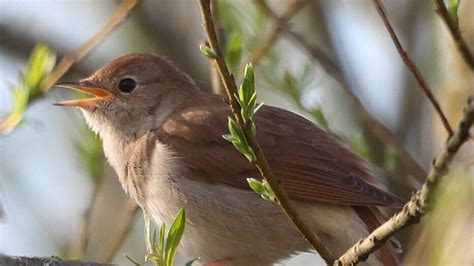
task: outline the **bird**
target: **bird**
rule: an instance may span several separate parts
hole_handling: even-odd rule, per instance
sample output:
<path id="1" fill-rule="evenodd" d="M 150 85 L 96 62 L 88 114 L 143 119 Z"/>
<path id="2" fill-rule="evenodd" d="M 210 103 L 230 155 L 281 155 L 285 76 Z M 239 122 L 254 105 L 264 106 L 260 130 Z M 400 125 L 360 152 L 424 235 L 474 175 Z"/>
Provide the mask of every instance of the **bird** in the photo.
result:
<path id="1" fill-rule="evenodd" d="M 82 91 L 92 96 L 85 99 L 71 100 L 55 103 L 60 106 L 79 107 L 88 125 L 101 139 L 105 156 L 114 169 L 125 192 L 149 214 L 154 222 L 170 224 L 179 210 L 184 207 L 186 214 L 186 228 L 178 251 L 188 258 L 197 258 L 206 265 L 272 265 L 302 252 L 314 252 L 298 231 L 289 221 L 278 205 L 267 202 L 249 188 L 246 177 L 259 177 L 258 171 L 222 136 L 228 133 L 227 122 L 232 113 L 226 98 L 200 89 L 192 79 L 165 57 L 151 54 L 128 54 L 108 62 L 89 77 L 76 82 L 62 82 L 56 86 Z M 406 200 L 386 191 L 382 184 L 370 173 L 366 162 L 314 123 L 295 113 L 263 104 L 256 114 L 256 137 L 274 174 L 280 178 L 282 187 L 288 195 L 302 219 L 331 252 L 334 260 L 354 244 L 385 221 L 384 207 L 400 208 Z M 398 262 L 394 246 L 386 244 L 383 248 L 369 257 L 364 263 L 368 265 L 396 265 Z"/>

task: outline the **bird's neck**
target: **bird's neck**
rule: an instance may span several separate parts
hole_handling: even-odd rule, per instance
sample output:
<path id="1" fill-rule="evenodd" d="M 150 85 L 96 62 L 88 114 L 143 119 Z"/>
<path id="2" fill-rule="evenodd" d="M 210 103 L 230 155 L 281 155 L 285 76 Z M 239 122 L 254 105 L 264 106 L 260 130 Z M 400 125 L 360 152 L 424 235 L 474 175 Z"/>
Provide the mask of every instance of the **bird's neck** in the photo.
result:
<path id="1" fill-rule="evenodd" d="M 102 118 L 89 112 L 83 112 L 86 119 L 89 125 L 101 138 L 103 143 L 104 152 L 110 164 L 118 174 L 121 181 L 125 178 L 126 172 L 126 166 L 135 143 L 139 139 L 148 132 L 161 127 L 170 114 L 183 106 L 187 106 L 190 99 L 195 100 L 205 95 L 197 90 L 190 90 L 184 94 L 176 90 L 167 94 L 162 100 L 157 103 L 156 107 L 148 113 L 136 114 L 129 118 L 121 118 L 114 121 Z"/>

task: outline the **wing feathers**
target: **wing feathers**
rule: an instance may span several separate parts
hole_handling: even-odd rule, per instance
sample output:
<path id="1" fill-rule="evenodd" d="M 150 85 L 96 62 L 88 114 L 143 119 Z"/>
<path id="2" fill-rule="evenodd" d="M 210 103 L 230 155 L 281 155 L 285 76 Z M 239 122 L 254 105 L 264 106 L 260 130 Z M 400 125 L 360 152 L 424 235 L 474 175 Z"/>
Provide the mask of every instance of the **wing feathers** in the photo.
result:
<path id="1" fill-rule="evenodd" d="M 281 178 L 283 186 L 291 198 L 308 201 L 323 202 L 333 204 L 379 206 L 400 206 L 404 201 L 370 184 L 375 182 L 368 172 L 359 158 L 311 122 L 293 113 L 278 108 L 263 106 L 256 115 L 258 141 L 267 157 L 274 174 Z M 158 140 L 174 149 L 188 168 L 195 170 L 199 174 L 198 178 L 207 182 L 220 183 L 244 189 L 249 189 L 244 177 L 258 176 L 255 168 L 226 141 L 222 137 L 227 131 L 227 117 L 231 115 L 228 107 L 219 96 L 207 96 L 202 101 L 202 106 L 191 106 L 180 110 L 171 115 L 162 127 L 153 132 Z"/>

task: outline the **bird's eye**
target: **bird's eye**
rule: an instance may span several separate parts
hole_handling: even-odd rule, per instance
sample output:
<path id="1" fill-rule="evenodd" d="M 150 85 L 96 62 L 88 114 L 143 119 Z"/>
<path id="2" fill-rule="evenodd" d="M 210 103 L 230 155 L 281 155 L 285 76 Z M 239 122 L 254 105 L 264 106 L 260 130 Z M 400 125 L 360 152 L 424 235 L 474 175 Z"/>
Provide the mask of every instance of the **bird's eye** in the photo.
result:
<path id="1" fill-rule="evenodd" d="M 119 90 L 124 93 L 130 93 L 136 88 L 137 84 L 135 80 L 131 78 L 125 78 L 121 80 L 120 81 L 118 85 Z"/>

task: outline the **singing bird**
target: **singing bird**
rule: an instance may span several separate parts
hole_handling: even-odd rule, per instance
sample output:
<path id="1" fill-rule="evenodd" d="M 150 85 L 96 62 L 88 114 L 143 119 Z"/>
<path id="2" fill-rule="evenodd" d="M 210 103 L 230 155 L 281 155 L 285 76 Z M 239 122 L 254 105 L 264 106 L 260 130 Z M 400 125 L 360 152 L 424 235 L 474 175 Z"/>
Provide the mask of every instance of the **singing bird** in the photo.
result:
<path id="1" fill-rule="evenodd" d="M 147 54 L 130 54 L 111 61 L 89 77 L 78 82 L 68 82 L 57 85 L 91 94 L 95 97 L 56 103 L 61 106 L 75 106 L 80 108 L 88 124 L 102 139 L 105 156 L 118 175 L 123 188 L 158 224 L 162 222 L 170 223 L 181 207 L 186 210 L 186 228 L 179 250 L 185 256 L 220 265 L 269 265 L 301 252 L 311 252 L 311 248 L 294 226 L 289 221 L 277 204 L 268 203 L 249 188 L 245 177 L 258 177 L 258 171 L 222 136 L 228 133 L 227 120 L 232 114 L 225 97 L 200 90 L 193 80 L 164 57 Z M 265 105 L 256 113 L 256 136 L 275 175 L 281 179 L 281 185 L 293 202 L 305 223 L 320 237 L 336 258 L 386 219 L 379 207 L 400 207 L 405 201 L 383 190 L 364 165 L 364 161 L 313 123 L 298 115 L 282 109 Z M 394 265 L 398 262 L 391 246 L 387 245 L 365 262 L 371 265 Z"/>

